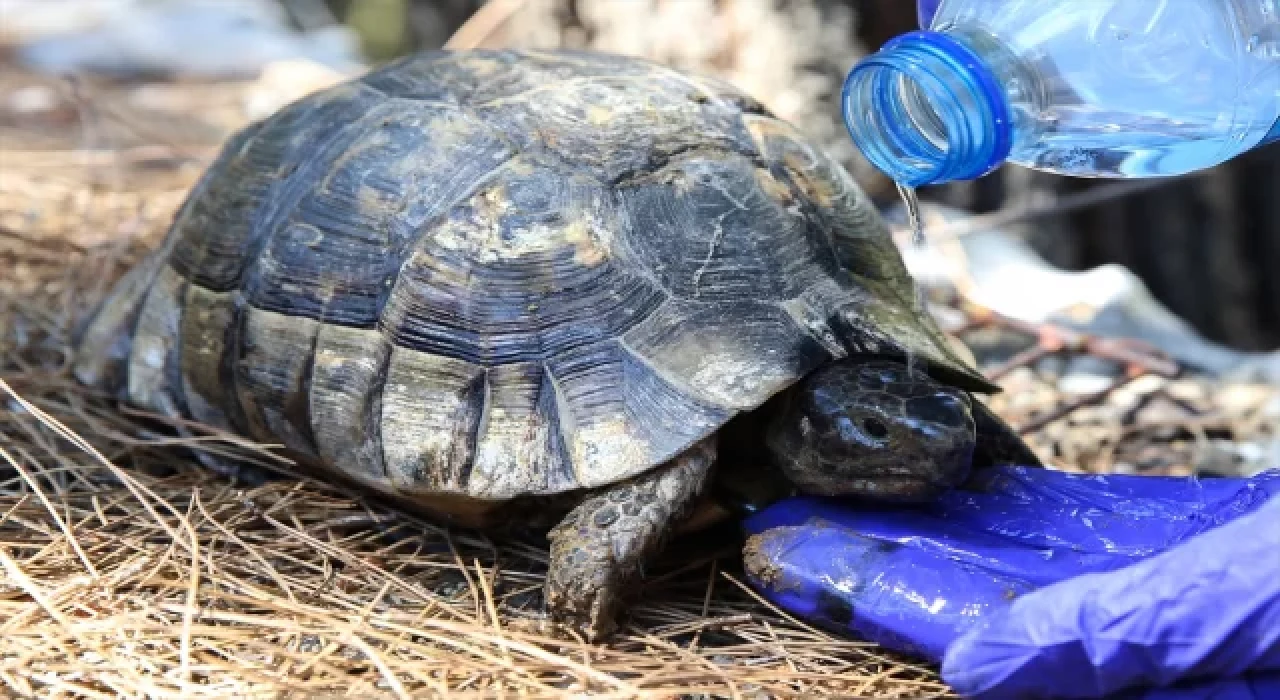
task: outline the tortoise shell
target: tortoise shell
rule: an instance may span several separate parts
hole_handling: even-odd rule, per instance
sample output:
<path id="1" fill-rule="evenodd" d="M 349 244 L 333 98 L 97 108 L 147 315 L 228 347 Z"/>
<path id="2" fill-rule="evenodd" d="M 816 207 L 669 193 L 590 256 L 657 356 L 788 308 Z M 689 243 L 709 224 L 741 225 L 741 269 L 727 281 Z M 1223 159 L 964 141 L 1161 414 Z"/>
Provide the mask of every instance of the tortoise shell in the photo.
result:
<path id="1" fill-rule="evenodd" d="M 723 83 L 632 58 L 575 52 L 474 51 L 419 53 L 297 102 L 233 135 L 181 208 L 161 248 L 120 282 L 81 335 L 96 352 L 78 360 L 77 375 L 88 383 L 116 383 L 131 403 L 249 435 L 392 494 L 501 500 L 608 485 L 663 463 L 830 360 L 855 353 L 911 354 L 958 385 L 982 391 L 992 387 L 956 357 L 924 311 L 884 222 L 847 172 L 752 99 Z"/>

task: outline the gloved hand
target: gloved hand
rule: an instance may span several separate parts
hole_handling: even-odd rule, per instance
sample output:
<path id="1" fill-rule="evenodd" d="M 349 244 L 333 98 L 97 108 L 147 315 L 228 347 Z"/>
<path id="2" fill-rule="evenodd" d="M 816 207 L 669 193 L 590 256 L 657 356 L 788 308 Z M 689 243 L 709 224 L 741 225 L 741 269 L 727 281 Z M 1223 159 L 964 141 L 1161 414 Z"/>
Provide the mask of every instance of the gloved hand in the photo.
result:
<path id="1" fill-rule="evenodd" d="M 746 566 L 752 584 L 780 607 L 809 620 L 942 664 L 943 678 L 962 694 L 987 698 L 1089 698 L 1102 697 L 1191 698 L 1280 698 L 1280 497 L 1280 470 L 1245 479 L 1073 475 L 1050 470 L 1001 467 L 985 471 L 966 490 L 949 493 L 936 503 L 910 508 L 869 507 L 831 499 L 795 498 L 780 502 L 747 519 Z"/>

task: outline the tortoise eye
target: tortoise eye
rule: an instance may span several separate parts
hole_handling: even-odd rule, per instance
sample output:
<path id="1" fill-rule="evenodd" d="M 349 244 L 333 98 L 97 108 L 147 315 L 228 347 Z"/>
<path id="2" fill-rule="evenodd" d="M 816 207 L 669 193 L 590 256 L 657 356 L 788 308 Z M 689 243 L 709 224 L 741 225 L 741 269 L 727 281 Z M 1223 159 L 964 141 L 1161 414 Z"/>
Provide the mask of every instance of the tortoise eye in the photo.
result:
<path id="1" fill-rule="evenodd" d="M 889 432 L 887 426 L 881 421 L 875 418 L 865 418 L 862 422 L 862 427 L 864 432 L 871 437 L 875 439 L 882 439 L 888 436 Z"/>

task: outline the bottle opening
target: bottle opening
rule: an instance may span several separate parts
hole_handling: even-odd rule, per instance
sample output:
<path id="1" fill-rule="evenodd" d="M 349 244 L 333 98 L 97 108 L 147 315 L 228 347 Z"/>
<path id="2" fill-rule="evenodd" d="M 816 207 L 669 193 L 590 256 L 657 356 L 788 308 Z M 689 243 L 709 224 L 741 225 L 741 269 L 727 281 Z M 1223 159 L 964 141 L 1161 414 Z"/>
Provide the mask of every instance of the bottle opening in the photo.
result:
<path id="1" fill-rule="evenodd" d="M 883 49 L 856 65 L 847 78 L 843 89 L 843 110 L 847 129 L 866 159 L 898 183 L 911 187 L 979 177 L 1005 161 L 1012 147 L 1012 128 L 1008 103 L 998 83 L 978 55 L 957 40 L 936 32 L 912 32 L 887 43 Z"/>

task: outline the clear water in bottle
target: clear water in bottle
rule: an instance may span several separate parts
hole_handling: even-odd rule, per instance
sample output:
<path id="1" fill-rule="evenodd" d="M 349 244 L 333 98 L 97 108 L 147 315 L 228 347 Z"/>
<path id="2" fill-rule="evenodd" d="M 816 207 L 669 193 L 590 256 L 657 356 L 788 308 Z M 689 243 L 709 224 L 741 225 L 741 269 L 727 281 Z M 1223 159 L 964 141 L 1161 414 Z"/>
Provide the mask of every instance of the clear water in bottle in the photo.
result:
<path id="1" fill-rule="evenodd" d="M 977 177 L 1006 161 L 1067 175 L 1094 177 L 1147 177 L 1180 174 L 1210 167 L 1280 137 L 1280 0 L 941 0 L 927 30 L 900 37 L 854 67 L 845 85 L 845 118 L 851 134 L 868 159 L 900 183 L 911 186 Z"/>

